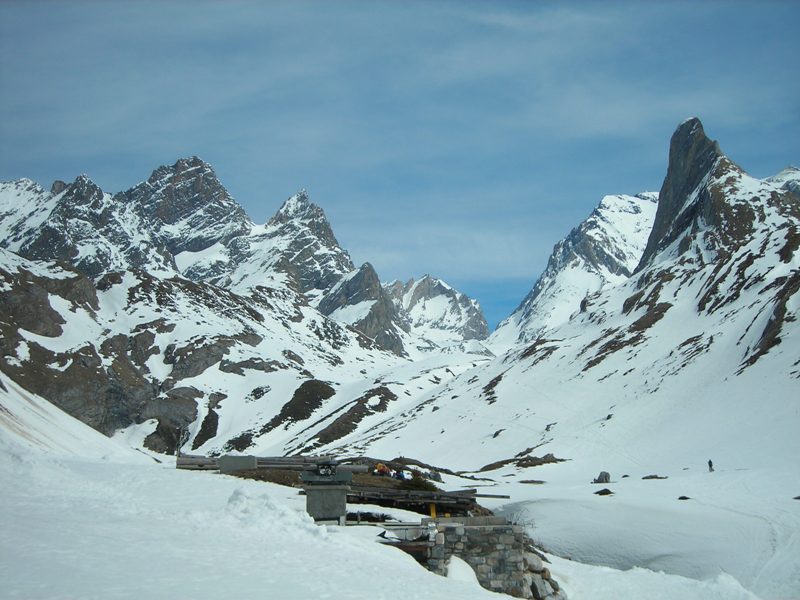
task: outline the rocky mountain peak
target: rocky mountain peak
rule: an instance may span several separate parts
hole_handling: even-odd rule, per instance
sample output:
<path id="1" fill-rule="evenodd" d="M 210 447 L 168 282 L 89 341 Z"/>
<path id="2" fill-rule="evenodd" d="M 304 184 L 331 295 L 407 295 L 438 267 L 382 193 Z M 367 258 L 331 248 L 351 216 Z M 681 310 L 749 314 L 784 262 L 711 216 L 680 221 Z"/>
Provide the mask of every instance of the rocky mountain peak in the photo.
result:
<path id="1" fill-rule="evenodd" d="M 622 195 L 605 196 L 587 219 L 571 230 L 569 234 L 555 245 L 545 270 L 536 282 L 532 289 L 512 315 L 500 324 L 490 340 L 492 349 L 499 352 L 521 342 L 529 342 L 567 321 L 573 313 L 579 311 L 586 297 L 606 287 L 618 284 L 630 277 L 639 262 L 650 233 L 659 201 L 658 195 L 651 192 L 643 192 L 634 196 Z"/>
<path id="2" fill-rule="evenodd" d="M 430 300 L 438 296 L 445 296 L 453 299 L 457 301 L 461 300 L 458 293 L 450 286 L 443 281 L 426 273 L 423 277 L 416 281 L 412 279 L 407 282 L 404 295 L 410 293 L 410 295 L 404 299 L 404 303 L 406 310 L 410 310 L 421 301 Z"/>
<path id="3" fill-rule="evenodd" d="M 51 186 L 50 193 L 55 196 L 61 193 L 68 187 L 67 183 L 61 180 L 55 180 Z"/>
<path id="4" fill-rule="evenodd" d="M 684 228 L 676 226 L 676 222 L 685 207 L 687 200 L 709 175 L 720 159 L 725 158 L 717 142 L 707 137 L 700 119 L 693 117 L 682 122 L 671 137 L 669 155 L 668 170 L 659 195 L 658 207 L 652 231 L 637 270 L 641 269 L 659 251 L 673 242 Z M 739 169 L 731 163 L 732 167 Z"/>
<path id="5" fill-rule="evenodd" d="M 322 209 L 310 201 L 306 190 L 301 191 L 287 199 L 266 225 L 272 240 L 282 239 L 283 257 L 279 262 L 277 269 L 289 273 L 297 283 L 300 291 L 304 293 L 326 291 L 344 275 L 355 269 L 348 253 L 341 248 Z"/>
<path id="6" fill-rule="evenodd" d="M 317 229 L 322 232 L 325 228 L 330 229 L 330 225 L 324 212 L 320 207 L 310 201 L 308 193 L 305 189 L 301 190 L 286 200 L 274 216 L 269 221 L 268 225 L 279 225 L 299 220 L 303 221 L 319 222 Z"/>
<path id="7" fill-rule="evenodd" d="M 383 285 L 384 289 L 394 302 L 399 314 L 405 315 L 412 326 L 422 337 L 437 345 L 448 346 L 470 340 L 482 340 L 488 337 L 488 326 L 478 302 L 461 293 L 440 279 L 427 274 L 418 280 L 410 279 L 404 284 L 396 281 Z"/>
<path id="8" fill-rule="evenodd" d="M 773 183 L 793 193 L 800 198 L 800 168 L 790 165 L 782 170 L 777 174 L 766 179 L 767 182 Z"/>
<path id="9" fill-rule="evenodd" d="M 101 206 L 103 197 L 103 190 L 98 186 L 85 174 L 81 174 L 70 184 L 63 187 L 62 191 L 64 194 L 58 206 L 63 210 L 70 212 L 75 208 L 81 206 L 89 206 L 98 210 Z"/>
<path id="10" fill-rule="evenodd" d="M 196 252 L 205 249 L 218 242 L 228 242 L 232 237 L 248 233 L 252 227 L 252 223 L 242 207 L 228 194 L 211 166 L 198 157 L 181 158 L 170 166 L 159 166 L 146 181 L 114 197 L 121 204 L 132 206 L 142 217 L 152 231 L 157 232 L 170 252 L 175 255 L 184 251 Z"/>
<path id="11" fill-rule="evenodd" d="M 172 177 L 178 177 L 186 179 L 209 174 L 216 178 L 213 168 L 203 160 L 196 156 L 179 158 L 173 165 L 162 165 L 155 169 L 147 180 L 148 183 L 156 187 L 160 187 L 165 179 Z"/>
<path id="12" fill-rule="evenodd" d="M 400 332 L 409 330 L 405 319 L 381 284 L 380 280 L 373 266 L 367 262 L 359 268 L 342 277 L 323 297 L 317 306 L 320 312 L 340 322 L 347 323 L 374 340 L 382 348 L 400 355 L 406 355 Z"/>

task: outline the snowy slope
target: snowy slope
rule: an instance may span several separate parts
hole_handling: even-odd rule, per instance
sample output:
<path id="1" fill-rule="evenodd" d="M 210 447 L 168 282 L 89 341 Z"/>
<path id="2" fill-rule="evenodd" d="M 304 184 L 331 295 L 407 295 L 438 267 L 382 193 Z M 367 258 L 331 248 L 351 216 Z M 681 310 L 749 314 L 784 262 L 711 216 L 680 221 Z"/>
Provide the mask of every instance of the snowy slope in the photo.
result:
<path id="1" fill-rule="evenodd" d="M 106 434 L 154 418 L 158 424 L 147 446 L 162 451 L 173 451 L 179 428 L 190 429 L 189 445 L 196 449 L 208 441 L 218 451 L 237 437 L 236 447 L 243 450 L 242 433 L 252 440 L 276 428 L 267 426 L 304 382 L 319 380 L 323 388 L 373 376 L 401 359 L 381 351 L 362 335 L 325 318 L 288 289 L 257 288 L 247 297 L 219 288 L 178 278 L 158 279 L 143 273 L 108 274 L 95 285 L 79 273 L 45 263 L 33 262 L 0 250 L 0 287 L 1 372 L 27 389 L 42 396 Z M 318 398 L 309 401 L 309 417 Z"/>
<path id="2" fill-rule="evenodd" d="M 591 215 L 555 246 L 545 270 L 529 293 L 512 315 L 500 323 L 487 344 L 496 351 L 504 351 L 516 344 L 529 342 L 568 320 L 586 298 L 603 288 L 621 283 L 631 275 L 641 259 L 656 212 L 657 194 L 644 192 L 635 196 L 618 195 L 604 197 Z"/>
<path id="3" fill-rule="evenodd" d="M 378 543 L 380 527 L 330 528 L 315 525 L 305 512 L 304 500 L 295 489 L 205 473 L 177 471 L 173 463 L 161 464 L 105 439 L 105 449 L 88 433 L 80 449 L 72 435 L 81 425 L 62 413 L 35 434 L 57 440 L 47 453 L 31 453 L 30 445 L 18 445 L 3 413 L 0 430 L 0 480 L 4 489 L 0 499 L 0 575 L 4 597 L 34 599 L 57 598 L 246 598 L 268 596 L 287 600 L 326 597 L 359 599 L 386 598 L 448 599 L 454 597 L 473 599 L 498 597 L 474 584 L 440 577 L 423 569 L 409 555 Z M 16 418 L 32 399 L 12 388 L 8 394 L 0 390 L 1 407 L 13 409 Z M 42 417 L 38 415 L 24 423 L 29 426 Z M 108 447 L 115 447 L 117 454 L 108 455 Z"/>
<path id="4" fill-rule="evenodd" d="M 363 433 L 353 432 L 346 443 L 371 456 L 406 454 L 411 439 L 416 459 L 471 471 L 496 461 L 511 460 L 507 467 L 488 470 L 484 474 L 514 487 L 513 495 L 540 498 L 529 510 L 544 544 L 561 553 L 579 555 L 584 560 L 620 567 L 644 565 L 689 577 L 712 577 L 729 572 L 745 587 L 766 598 L 793 597 L 800 577 L 796 482 L 800 479 L 800 415 L 797 408 L 800 332 L 797 327 L 800 281 L 800 201 L 778 183 L 750 178 L 707 139 L 698 120 L 684 122 L 673 137 L 670 164 L 646 257 L 632 277 L 589 298 L 583 309 L 536 341 L 489 362 L 454 361 L 430 378 L 431 387 L 418 386 L 419 395 L 395 405 L 400 410 L 376 416 Z M 594 497 L 589 482 L 601 470 L 610 471 L 618 483 L 615 498 Z M 530 468 L 523 459 L 551 453 L 570 462 Z M 390 389 L 409 393 L 410 375 L 385 378 Z M 703 478 L 708 458 L 722 465 L 711 482 Z M 513 482 L 525 479 L 545 479 L 542 488 Z M 658 473 L 670 477 L 667 482 L 639 478 Z M 682 151 L 703 159 L 695 162 L 680 160 Z M 340 441 L 319 449 L 336 451 Z M 692 497 L 694 502 L 677 500 L 680 495 Z"/>
<path id="5" fill-rule="evenodd" d="M 377 544 L 380 527 L 349 527 L 345 529 L 315 525 L 304 513 L 304 500 L 294 489 L 207 473 L 178 471 L 170 459 L 161 464 L 121 443 L 123 436 L 110 440 L 3 378 L 0 382 L 0 480 L 4 489 L 0 499 L 0 576 L 8 597 L 41 598 L 175 598 L 255 597 L 268 587 L 273 598 L 333 597 L 358 599 L 387 598 L 490 598 L 471 578 L 455 573 L 447 579 L 429 573 L 403 552 Z M 593 567 L 551 557 L 551 569 L 573 600 L 612 600 L 623 596 L 654 599 L 680 597 L 686 600 L 755 600 L 731 577 L 724 574 L 704 582 L 638 569 L 623 571 Z"/>
<path id="6" fill-rule="evenodd" d="M 0 575 L 8 597 L 43 598 L 105 598 L 176 597 L 209 598 L 258 596 L 267 586 L 273 596 L 281 598 L 333 597 L 361 599 L 384 598 L 489 598 L 489 594 L 468 577 L 454 573 L 447 579 L 428 573 L 402 552 L 376 544 L 380 527 L 332 528 L 314 525 L 304 513 L 304 500 L 293 489 L 206 473 L 177 471 L 171 461 L 161 464 L 86 427 L 59 410 L 3 379 L 0 383 L 0 479 L 4 492 L 0 497 L 0 556 Z M 573 600 L 610 600 L 625 596 L 651 599 L 680 597 L 686 600 L 755 600 L 726 574 L 704 582 L 638 569 L 624 572 L 551 558 L 551 569 Z"/>
<path id="7" fill-rule="evenodd" d="M 679 592 L 699 598 L 795 598 L 800 571 L 796 481 L 800 480 L 800 417 L 795 400 L 799 377 L 800 201 L 791 191 L 792 173 L 764 181 L 753 179 L 730 161 L 693 118 L 681 124 L 672 139 L 669 166 L 650 235 L 622 282 L 602 288 L 542 336 L 493 359 L 452 350 L 409 361 L 378 350 L 356 332 L 323 316 L 292 286 L 252 288 L 247 297 L 206 283 L 129 273 L 106 276 L 95 283 L 67 269 L 0 252 L 1 370 L 5 377 L 67 409 L 76 398 L 102 398 L 81 416 L 133 440 L 148 440 L 168 451 L 182 425 L 191 432 L 186 447 L 202 453 L 235 450 L 267 455 L 305 451 L 415 457 L 433 465 L 479 472 L 474 484 L 512 495 L 512 507 L 489 500 L 493 507 L 529 519 L 533 535 L 551 550 L 590 563 L 637 570 L 629 574 L 557 564 L 570 580 L 618 580 L 622 589 Z M 228 540 L 207 514 L 241 502 L 226 488 L 212 505 L 198 504 L 200 528 Z M 137 480 L 199 500 L 204 492 L 182 484 L 195 479 L 163 479 L 149 471 Z M 241 530 L 286 520 L 272 507 L 232 535 L 251 540 Z M 611 472 L 613 496 L 595 496 L 591 481 L 602 469 Z M 106 514 L 128 533 L 143 525 L 141 519 L 115 509 Z M 146 514 L 161 524 L 175 518 L 182 531 L 189 524 L 170 506 Z M 31 476 L 6 498 L 10 509 L 19 511 Z M 126 487 L 124 492 L 146 506 L 157 502 Z M 24 531 L 4 522 L 11 541 L 23 539 Z M 534 466 L 547 453 L 568 461 Z M 669 572 L 653 581 L 640 567 Z M 37 540 L 27 558 L 47 555 Z M 30 523 L 41 521 L 40 509 L 27 509 Z M 270 577 L 287 587 L 286 568 Z M 76 490 L 86 483 L 81 474 L 65 489 Z M 707 473 L 706 460 L 713 458 L 717 471 Z M 245 499 L 245 514 L 260 511 Z M 265 535 L 288 536 L 279 526 Z M 30 590 L 16 577 L 15 589 Z M 640 479 L 654 473 L 669 479 Z"/>

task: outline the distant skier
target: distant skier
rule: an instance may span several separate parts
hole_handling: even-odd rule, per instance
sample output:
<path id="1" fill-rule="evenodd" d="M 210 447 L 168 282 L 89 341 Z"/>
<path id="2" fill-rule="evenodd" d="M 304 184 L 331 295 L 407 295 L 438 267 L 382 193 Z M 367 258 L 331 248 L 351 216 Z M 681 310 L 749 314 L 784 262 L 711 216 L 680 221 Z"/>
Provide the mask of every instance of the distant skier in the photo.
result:
<path id="1" fill-rule="evenodd" d="M 708 462 L 708 466 L 709 472 L 714 472 L 713 464 L 712 460 L 709 459 Z"/>

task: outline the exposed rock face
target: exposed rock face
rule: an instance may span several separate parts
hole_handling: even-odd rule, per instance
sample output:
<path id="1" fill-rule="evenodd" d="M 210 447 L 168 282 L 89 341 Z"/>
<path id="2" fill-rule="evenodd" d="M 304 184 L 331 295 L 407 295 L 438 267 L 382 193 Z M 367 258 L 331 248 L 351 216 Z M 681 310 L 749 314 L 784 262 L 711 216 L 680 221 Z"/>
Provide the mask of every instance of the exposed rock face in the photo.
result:
<path id="1" fill-rule="evenodd" d="M 62 260 L 95 280 L 112 271 L 139 270 L 161 277 L 181 275 L 193 281 L 211 283 L 247 296 L 260 286 L 286 288 L 301 294 L 300 298 L 314 306 L 324 301 L 328 314 L 344 305 L 333 307 L 338 301 L 325 296 L 356 269 L 346 251 L 341 248 L 322 209 L 310 201 L 305 189 L 288 199 L 266 225 L 255 225 L 219 181 L 212 167 L 195 156 L 156 169 L 147 180 L 115 196 L 105 193 L 84 174 L 70 184 L 54 181 L 49 193 L 29 179 L 0 184 L 0 246 L 35 260 Z M 377 300 L 371 314 L 344 321 L 374 340 L 381 348 L 404 355 L 402 332 L 408 330 L 407 316 L 401 306 L 393 309 L 385 293 L 376 286 L 377 276 L 371 266 L 363 275 L 346 284 L 353 297 Z M 467 340 L 481 335 L 480 316 L 466 329 Z M 366 286 L 360 293 L 352 294 L 358 283 Z M 470 305 L 462 297 L 459 301 L 466 307 Z"/>
<path id="2" fill-rule="evenodd" d="M 511 316 L 500 324 L 492 336 L 489 345 L 500 350 L 518 343 L 530 342 L 555 327 L 567 321 L 572 314 L 580 310 L 585 298 L 608 286 L 615 285 L 629 278 L 640 260 L 653 224 L 658 198 L 657 194 L 645 192 L 634 196 L 621 195 L 604 197 L 590 216 L 555 245 L 545 270 L 530 292 Z"/>
<path id="3" fill-rule="evenodd" d="M 353 401 L 347 409 L 316 435 L 311 444 L 301 450 L 305 453 L 312 452 L 316 447 L 334 442 L 352 433 L 365 418 L 373 414 L 386 411 L 389 403 L 397 400 L 397 396 L 385 386 L 370 390 L 360 397 Z"/>
<path id="4" fill-rule="evenodd" d="M 163 245 L 153 238 L 139 214 L 126 205 L 117 203 L 110 195 L 105 193 L 85 175 L 81 175 L 70 185 L 57 181 L 49 194 L 39 187 L 13 190 L 19 182 L 0 184 L 0 193 L 7 202 L 17 203 L 16 210 L 0 213 L 0 229 L 6 234 L 0 245 L 25 257 L 36 260 L 58 260 L 70 263 L 89 277 L 96 277 L 108 271 L 135 268 L 143 269 L 155 273 L 171 274 L 175 272 L 172 257 Z"/>
<path id="5" fill-rule="evenodd" d="M 413 359 L 414 327 L 405 332 L 403 322 L 423 306 L 430 316 L 437 301 L 449 307 L 452 296 L 439 293 L 435 282 L 382 286 L 369 264 L 336 278 L 308 278 L 308 285 L 333 285 L 301 292 L 303 277 L 271 268 L 295 240 L 319 241 L 309 228 L 289 228 L 292 217 L 307 213 L 300 198 L 286 206 L 284 218 L 212 246 L 224 265 L 235 264 L 226 252 L 240 243 L 247 260 L 225 275 L 247 268 L 254 279 L 228 288 L 175 275 L 166 277 L 133 270 L 105 273 L 94 282 L 77 271 L 23 259 L 12 252 L 0 251 L 0 370 L 9 378 L 105 431 L 154 419 L 159 424 L 147 444 L 172 451 L 180 428 L 189 426 L 188 446 L 202 453 L 220 452 L 227 448 L 282 453 L 312 446 L 320 452 L 393 448 L 409 439 L 431 440 L 420 449 L 426 460 L 448 447 L 483 446 L 505 460 L 511 440 L 525 440 L 517 449 L 547 443 L 563 431 L 614 431 L 620 422 L 612 402 L 646 411 L 656 406 L 669 427 L 670 404 L 695 389 L 694 378 L 717 378 L 703 390 L 733 389 L 740 377 L 755 389 L 755 380 L 776 397 L 795 387 L 797 377 L 798 249 L 800 245 L 800 202 L 791 190 L 792 173 L 771 181 L 753 180 L 721 155 L 703 176 L 684 164 L 686 176 L 700 181 L 682 201 L 676 217 L 649 260 L 631 275 L 638 260 L 631 244 L 614 248 L 608 241 L 623 238 L 653 205 L 653 198 L 609 197 L 552 259 L 566 272 L 575 262 L 581 275 L 594 271 L 622 282 L 577 298 L 567 321 L 492 362 L 473 356 L 452 361 L 440 357 L 416 364 L 377 350 L 351 323 L 374 335 L 394 333 Z M 29 182 L 16 182 L 0 198 L 0 225 L 9 243 L 19 248 L 29 232 L 38 231 L 71 187 L 56 186 L 56 197 Z M 202 263 L 199 252 L 185 250 L 176 255 L 176 267 Z M 686 411 L 703 402 L 706 416 L 715 413 L 700 394 L 680 406 Z M 10 208 L 25 199 L 43 211 L 26 208 L 23 222 Z M 411 311 L 400 311 L 389 295 L 408 297 Z M 324 250 L 309 257 L 315 265 L 347 265 L 324 262 Z M 85 205 L 101 201 L 86 183 Z M 761 400 L 778 414 L 781 405 L 769 398 Z M 673 189 L 692 187 L 674 176 Z M 310 379 L 314 388 L 293 396 Z M 315 306 L 347 324 L 327 318 Z M 527 427 L 508 426 L 519 418 Z M 708 146 L 676 142 L 677 147 Z M 687 163 L 678 152 L 676 164 Z"/>
<path id="6" fill-rule="evenodd" d="M 156 169 L 146 181 L 125 192 L 115 195 L 114 200 L 118 203 L 130 205 L 141 215 L 145 225 L 152 235 L 162 242 L 173 256 L 185 251 L 196 252 L 206 249 L 216 243 L 226 243 L 234 237 L 249 233 L 252 223 L 242 208 L 229 194 L 219 181 L 212 167 L 196 156 L 178 160 L 173 166 L 162 166 Z"/>
<path id="7" fill-rule="evenodd" d="M 173 257 L 184 251 L 198 252 L 218 243 L 223 244 L 250 231 L 252 224 L 243 210 L 229 195 L 217 178 L 212 168 L 196 156 L 154 170 L 148 180 L 127 191 L 112 196 L 105 193 L 84 174 L 71 183 L 55 182 L 49 193 L 39 187 L 16 191 L 16 201 L 25 201 L 26 206 L 0 213 L 0 226 L 8 232 L 3 246 L 25 257 L 38 260 L 61 260 L 71 263 L 91 278 L 113 270 L 141 269 L 153 274 L 172 275 L 179 273 Z M 13 201 L 9 188 L 11 184 L 4 184 L 3 196 Z M 15 214 L 23 216 L 15 222 Z"/>
<path id="8" fill-rule="evenodd" d="M 408 331 L 408 325 L 402 314 L 398 312 L 393 302 L 384 289 L 372 265 L 365 263 L 361 268 L 342 278 L 321 300 L 318 306 L 319 310 L 335 320 L 349 324 L 369 337 L 375 340 L 379 346 L 401 355 L 405 353 L 400 331 Z"/>
<path id="9" fill-rule="evenodd" d="M 196 436 L 188 441 L 194 449 L 214 440 L 220 420 L 225 414 L 220 402 L 231 387 L 241 391 L 227 404 L 234 410 L 243 403 L 259 401 L 270 392 L 269 378 L 276 377 L 282 382 L 312 378 L 303 355 L 311 355 L 312 368 L 325 370 L 350 369 L 341 354 L 375 358 L 382 354 L 365 344 L 359 335 L 309 309 L 299 310 L 296 295 L 290 291 L 255 289 L 250 297 L 241 297 L 227 290 L 178 278 L 162 279 L 143 273 L 108 273 L 96 284 L 79 272 L 50 264 L 32 262 L 0 249 L 0 371 L 29 391 L 39 395 L 105 434 L 155 418 L 158 426 L 144 441 L 149 448 L 163 452 L 174 452 L 182 430 L 188 428 Z M 306 418 L 301 410 L 309 396 L 298 392 L 300 398 L 286 409 L 296 419 Z M 320 382 L 314 404 L 330 397 L 329 386 Z"/>
<path id="10" fill-rule="evenodd" d="M 800 200 L 792 191 L 793 169 L 763 181 L 752 178 L 720 151 L 719 145 L 706 137 L 699 119 L 689 119 L 681 124 L 672 137 L 668 173 L 659 196 L 659 206 L 647 245 L 636 272 L 619 291 L 628 294 L 621 303 L 621 320 L 606 298 L 587 297 L 574 321 L 595 325 L 614 322 L 615 326 L 608 326 L 580 352 L 588 358 L 583 371 L 590 371 L 612 356 L 622 354 L 635 357 L 664 322 L 676 323 L 669 315 L 674 306 L 696 304 L 696 313 L 723 321 L 713 326 L 700 324 L 670 356 L 685 356 L 688 362 L 709 351 L 729 332 L 723 323 L 734 318 L 742 322 L 744 312 L 750 314 L 746 331 L 740 333 L 733 352 L 744 352 L 739 372 L 751 366 L 779 343 L 786 323 L 791 320 L 788 298 L 797 293 L 797 273 L 782 266 L 790 264 L 800 244 Z M 546 348 L 551 355 L 557 346 L 551 343 L 523 354 L 538 357 Z"/>
<path id="11" fill-rule="evenodd" d="M 655 254 L 664 249 L 677 239 L 699 214 L 692 206 L 697 207 L 701 204 L 698 194 L 704 181 L 708 179 L 714 169 L 718 169 L 717 174 L 724 170 L 734 170 L 741 173 L 741 169 L 724 157 L 717 142 L 710 139 L 706 136 L 701 122 L 695 117 L 682 122 L 671 137 L 668 170 L 660 192 L 658 208 L 651 233 L 637 269 L 638 271 L 651 260 Z M 719 221 L 711 211 L 706 210 L 704 215 L 710 219 L 709 224 L 718 225 Z"/>
<path id="12" fill-rule="evenodd" d="M 328 290 L 345 274 L 355 269 L 349 255 L 340 246 L 322 209 L 310 201 L 306 191 L 302 190 L 287 200 L 267 224 L 275 229 L 274 236 L 287 240 L 286 248 L 279 264 L 294 277 L 303 293 Z"/>
<path id="13" fill-rule="evenodd" d="M 109 339 L 97 347 L 87 340 L 66 351 L 53 350 L 45 343 L 30 339 L 30 333 L 55 341 L 65 333 L 66 318 L 52 305 L 54 297 L 74 311 L 94 317 L 98 308 L 98 298 L 90 281 L 80 273 L 55 267 L 34 267 L 1 250 L 0 278 L 4 283 L 0 296 L 0 329 L 2 336 L 0 343 L 0 371 L 30 391 L 40 395 L 103 433 L 109 434 L 134 422 L 144 402 L 157 393 L 158 387 L 127 357 L 127 337 Z"/>

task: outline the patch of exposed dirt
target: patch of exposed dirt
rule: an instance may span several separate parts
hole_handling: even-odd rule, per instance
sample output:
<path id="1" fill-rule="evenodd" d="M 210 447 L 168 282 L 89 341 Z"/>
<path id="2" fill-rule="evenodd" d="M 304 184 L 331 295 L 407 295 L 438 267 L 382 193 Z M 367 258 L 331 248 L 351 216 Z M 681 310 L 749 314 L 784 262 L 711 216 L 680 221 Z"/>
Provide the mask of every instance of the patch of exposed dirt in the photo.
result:
<path id="1" fill-rule="evenodd" d="M 495 470 L 512 464 L 520 468 L 526 468 L 555 463 L 564 462 L 568 460 L 555 457 L 551 452 L 542 457 L 528 456 L 512 458 L 494 462 L 486 465 L 479 469 L 479 472 L 483 472 Z"/>
<path id="2" fill-rule="evenodd" d="M 287 430 L 291 423 L 306 420 L 322 405 L 323 401 L 335 395 L 335 389 L 328 383 L 316 379 L 312 379 L 302 383 L 295 391 L 291 400 L 284 405 L 279 413 L 259 430 L 260 436 L 280 426 Z"/>

